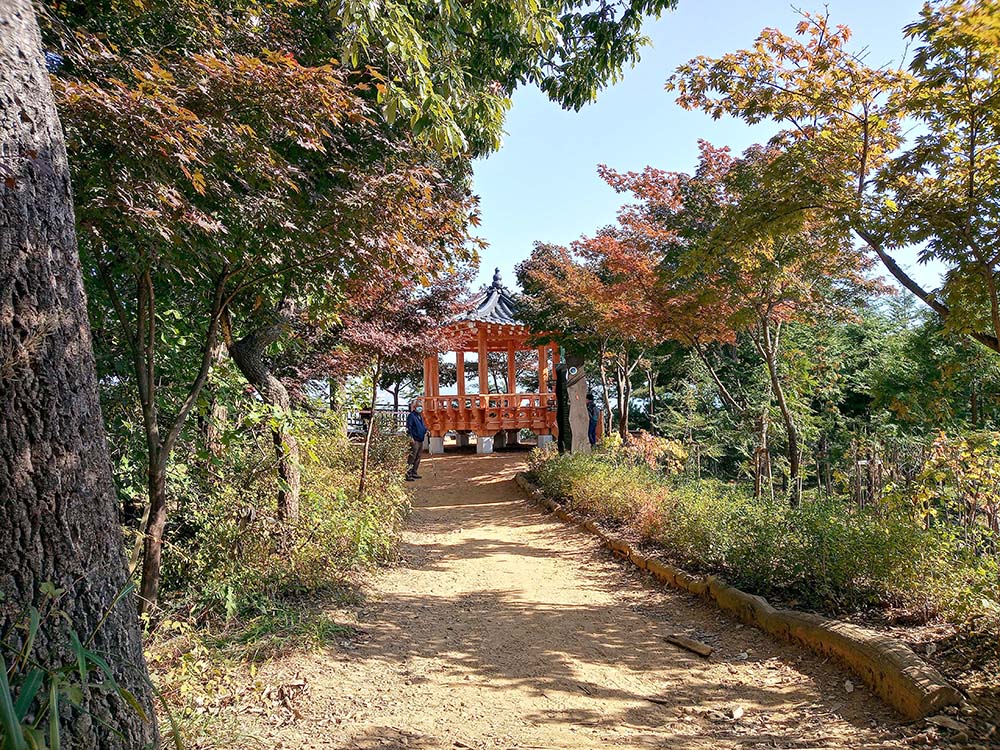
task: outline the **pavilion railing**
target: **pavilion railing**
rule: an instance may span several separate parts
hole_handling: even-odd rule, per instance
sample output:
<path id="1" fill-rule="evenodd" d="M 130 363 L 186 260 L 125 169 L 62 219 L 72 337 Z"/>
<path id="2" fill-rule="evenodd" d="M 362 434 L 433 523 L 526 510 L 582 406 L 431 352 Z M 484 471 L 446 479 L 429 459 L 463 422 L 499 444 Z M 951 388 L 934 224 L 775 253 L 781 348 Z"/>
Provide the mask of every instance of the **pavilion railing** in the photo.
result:
<path id="1" fill-rule="evenodd" d="M 555 400 L 552 394 L 525 393 L 507 394 L 475 394 L 423 397 L 421 401 L 424 407 L 424 419 L 432 433 L 442 434 L 450 430 L 479 431 L 489 431 L 525 428 L 535 430 L 550 430 L 555 420 Z"/>

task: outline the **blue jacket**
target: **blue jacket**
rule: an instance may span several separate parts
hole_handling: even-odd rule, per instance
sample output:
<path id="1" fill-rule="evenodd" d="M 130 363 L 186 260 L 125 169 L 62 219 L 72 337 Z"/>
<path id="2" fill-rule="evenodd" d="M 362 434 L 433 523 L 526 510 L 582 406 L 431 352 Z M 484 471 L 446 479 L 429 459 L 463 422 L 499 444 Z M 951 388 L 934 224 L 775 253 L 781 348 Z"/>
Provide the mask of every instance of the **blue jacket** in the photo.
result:
<path id="1" fill-rule="evenodd" d="M 427 432 L 427 428 L 423 420 L 422 415 L 412 410 L 408 415 L 406 423 L 407 434 L 414 440 L 423 441 Z"/>

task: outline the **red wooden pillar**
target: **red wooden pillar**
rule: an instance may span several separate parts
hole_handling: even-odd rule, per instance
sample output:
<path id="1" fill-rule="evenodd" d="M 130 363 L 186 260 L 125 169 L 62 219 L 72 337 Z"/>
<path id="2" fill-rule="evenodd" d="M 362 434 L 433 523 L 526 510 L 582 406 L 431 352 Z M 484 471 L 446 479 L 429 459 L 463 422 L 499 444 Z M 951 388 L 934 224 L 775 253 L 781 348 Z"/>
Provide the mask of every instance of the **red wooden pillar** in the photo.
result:
<path id="1" fill-rule="evenodd" d="M 508 394 L 516 394 L 517 390 L 516 383 L 516 349 L 512 340 L 507 346 L 507 370 Z"/>
<path id="2" fill-rule="evenodd" d="M 478 327 L 478 356 L 479 394 L 489 394 L 488 373 L 488 356 L 486 330 L 484 326 Z"/>
<path id="3" fill-rule="evenodd" d="M 538 348 L 538 372 L 539 394 L 543 395 L 547 393 L 547 371 L 548 359 L 546 346 L 542 346 Z"/>

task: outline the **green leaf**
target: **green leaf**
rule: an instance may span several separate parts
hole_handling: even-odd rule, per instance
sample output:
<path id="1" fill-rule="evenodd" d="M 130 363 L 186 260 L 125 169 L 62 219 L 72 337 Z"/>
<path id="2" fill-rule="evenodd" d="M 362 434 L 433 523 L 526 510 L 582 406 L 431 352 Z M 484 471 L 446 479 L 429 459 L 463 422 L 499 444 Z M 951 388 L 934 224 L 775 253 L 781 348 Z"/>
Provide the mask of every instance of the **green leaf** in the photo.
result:
<path id="1" fill-rule="evenodd" d="M 76 658 L 81 684 L 87 684 L 87 679 L 88 668 L 86 656 L 86 651 L 74 629 L 70 633 L 70 647 Z"/>
<path id="2" fill-rule="evenodd" d="M 19 721 L 24 719 L 27 714 L 34 699 L 43 682 L 45 672 L 39 668 L 34 668 L 29 672 L 22 685 L 15 706 L 15 711 Z"/>
<path id="3" fill-rule="evenodd" d="M 27 746 L 21 726 L 16 714 L 7 674 L 7 664 L 1 652 L 0 654 L 0 726 L 3 730 L 4 737 L 10 738 L 11 746 L 10 750 L 27 750 Z"/>
<path id="4" fill-rule="evenodd" d="M 60 738 L 59 705 L 59 683 L 58 679 L 53 679 L 49 687 L 49 746 L 50 750 L 59 750 L 61 745 Z"/>
<path id="5" fill-rule="evenodd" d="M 28 634 L 20 653 L 22 662 L 26 661 L 32 651 L 35 638 L 39 629 L 40 621 L 40 614 L 37 608 L 32 606 L 29 612 Z"/>
<path id="6" fill-rule="evenodd" d="M 144 721 L 149 721 L 146 712 L 132 692 L 124 688 L 119 687 L 118 691 L 119 695 L 125 700 L 140 717 Z"/>

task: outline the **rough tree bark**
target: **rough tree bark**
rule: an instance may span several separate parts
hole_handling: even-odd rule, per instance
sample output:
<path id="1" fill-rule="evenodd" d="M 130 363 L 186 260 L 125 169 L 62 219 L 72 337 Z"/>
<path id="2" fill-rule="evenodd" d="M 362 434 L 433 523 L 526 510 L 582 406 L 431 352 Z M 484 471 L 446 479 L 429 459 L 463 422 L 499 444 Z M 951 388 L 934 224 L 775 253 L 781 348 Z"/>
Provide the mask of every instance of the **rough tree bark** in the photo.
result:
<path id="1" fill-rule="evenodd" d="M 199 432 L 206 448 L 212 456 L 218 458 L 222 456 L 224 449 L 222 442 L 228 416 L 228 410 L 225 404 L 221 403 L 217 397 L 216 389 L 209 384 L 206 388 L 206 407 L 198 416 L 198 422 Z M 226 353 L 225 343 L 220 340 L 215 343 L 212 354 L 213 366 L 220 364 Z"/>
<path id="2" fill-rule="evenodd" d="M 230 354 L 238 368 L 250 384 L 255 387 L 265 403 L 278 408 L 286 416 L 292 415 L 291 402 L 287 389 L 271 371 L 265 359 L 265 353 L 268 347 L 279 339 L 286 326 L 283 318 L 288 311 L 279 311 L 279 318 L 273 322 L 250 332 L 229 347 Z M 293 519 L 298 517 L 301 482 L 300 457 L 298 442 L 293 432 L 287 425 L 271 430 L 276 453 L 279 484 L 277 503 L 279 517 Z"/>
<path id="3" fill-rule="evenodd" d="M 46 71 L 37 24 L 30 0 L 0 0 L 0 228 L 0 566 L 0 632 L 9 633 L 29 605 L 39 603 L 39 585 L 48 581 L 66 590 L 58 603 L 69 619 L 47 618 L 35 642 L 33 657 L 46 666 L 70 663 L 68 628 L 72 627 L 86 639 L 93 632 L 92 648 L 106 656 L 124 687 L 134 693 L 152 718 L 152 696 L 142 652 L 141 634 L 132 598 L 114 602 L 126 583 L 126 561 L 102 420 L 76 238 L 66 150 Z M 125 750 L 159 745 L 155 723 L 145 721 L 116 694 L 87 688 L 79 707 L 63 712 L 62 745 L 79 750 Z"/>

